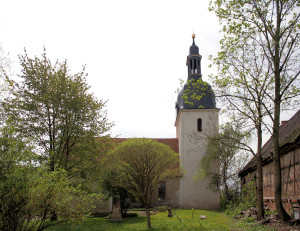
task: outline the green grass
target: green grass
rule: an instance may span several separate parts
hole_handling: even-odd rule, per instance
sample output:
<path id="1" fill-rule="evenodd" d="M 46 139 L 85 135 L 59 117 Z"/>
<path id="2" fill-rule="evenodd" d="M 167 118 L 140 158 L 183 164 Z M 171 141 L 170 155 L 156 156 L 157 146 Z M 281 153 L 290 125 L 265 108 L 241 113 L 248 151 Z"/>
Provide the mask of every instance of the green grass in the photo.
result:
<path id="1" fill-rule="evenodd" d="M 186 231 L 197 230 L 231 231 L 248 230 L 268 230 L 263 227 L 254 227 L 250 224 L 240 223 L 234 220 L 229 216 L 221 212 L 204 210 L 173 210 L 173 218 L 167 217 L 167 212 L 159 212 L 154 215 L 151 215 L 152 230 L 167 230 L 171 231 L 176 230 Z M 82 223 L 73 223 L 57 224 L 46 229 L 46 231 L 74 231 L 78 230 L 83 231 L 115 231 L 122 230 L 138 231 L 149 230 L 146 226 L 146 218 L 142 216 L 143 217 L 124 218 L 122 223 L 114 223 L 110 222 L 109 218 L 88 218 Z M 200 215 L 204 215 L 208 218 L 200 220 Z"/>

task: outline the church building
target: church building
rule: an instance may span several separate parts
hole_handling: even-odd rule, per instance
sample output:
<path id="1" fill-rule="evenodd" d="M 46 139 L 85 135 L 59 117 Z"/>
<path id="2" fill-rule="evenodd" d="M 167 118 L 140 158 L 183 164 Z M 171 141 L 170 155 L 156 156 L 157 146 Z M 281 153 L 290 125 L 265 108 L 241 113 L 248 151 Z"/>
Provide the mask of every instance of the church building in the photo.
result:
<path id="1" fill-rule="evenodd" d="M 202 158 L 206 155 L 207 141 L 206 137 L 218 133 L 218 124 L 219 110 L 216 106 L 214 94 L 210 86 L 206 82 L 202 81 L 201 62 L 202 57 L 199 53 L 199 49 L 195 42 L 195 34 L 192 35 L 193 42 L 190 48 L 186 63 L 188 72 L 187 82 L 178 94 L 177 100 L 175 105 L 176 113 L 176 119 L 175 123 L 176 129 L 176 138 L 170 138 L 152 139 L 158 142 L 166 144 L 174 151 L 179 154 L 180 162 L 180 167 L 182 172 L 181 176 L 177 176 L 169 179 L 164 182 L 160 182 L 157 189 L 154 193 L 152 200 L 152 206 L 156 207 L 164 205 L 174 208 L 216 209 L 219 208 L 220 195 L 208 187 L 211 179 L 199 177 L 195 180 Z M 116 138 L 116 144 L 126 140 L 126 138 Z M 218 168 L 217 164 L 215 167 Z"/>
<path id="2" fill-rule="evenodd" d="M 160 184 L 154 198 L 154 206 L 165 205 L 173 207 L 186 208 L 211 209 L 215 209 L 219 207 L 219 194 L 208 188 L 209 179 L 195 179 L 201 160 L 206 154 L 207 139 L 205 139 L 206 136 L 215 134 L 218 130 L 218 122 L 219 110 L 216 106 L 214 93 L 209 85 L 202 81 L 201 62 L 202 57 L 199 53 L 199 49 L 195 42 L 195 36 L 193 33 L 193 42 L 190 48 L 186 63 L 188 71 L 188 75 L 187 82 L 178 94 L 177 101 L 175 106 L 176 110 L 176 119 L 175 123 L 176 129 L 176 139 L 155 139 L 170 146 L 175 151 L 179 153 L 180 161 L 180 166 L 183 173 L 180 177 L 174 178 Z M 195 93 L 198 97 L 192 97 Z"/>

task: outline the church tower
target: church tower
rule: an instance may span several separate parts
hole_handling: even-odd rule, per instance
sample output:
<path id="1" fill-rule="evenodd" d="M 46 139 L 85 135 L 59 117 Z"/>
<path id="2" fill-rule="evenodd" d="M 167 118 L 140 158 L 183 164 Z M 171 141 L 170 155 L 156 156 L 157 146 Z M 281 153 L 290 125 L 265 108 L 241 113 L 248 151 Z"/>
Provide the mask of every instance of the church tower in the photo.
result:
<path id="1" fill-rule="evenodd" d="M 193 42 L 190 49 L 186 64 L 188 68 L 188 80 L 179 93 L 176 104 L 176 120 L 175 124 L 176 128 L 176 135 L 178 139 L 179 145 L 180 165 L 183 170 L 183 175 L 180 180 L 179 204 L 181 208 L 215 209 L 219 207 L 219 194 L 208 188 L 209 180 L 198 177 L 199 179 L 195 180 L 195 176 L 199 167 L 201 160 L 206 154 L 207 141 L 205 137 L 213 134 L 218 131 L 218 122 L 219 110 L 216 106 L 214 94 L 210 86 L 202 80 L 201 67 L 201 60 L 202 56 L 199 53 L 199 49 L 195 42 L 195 36 L 193 33 Z"/>

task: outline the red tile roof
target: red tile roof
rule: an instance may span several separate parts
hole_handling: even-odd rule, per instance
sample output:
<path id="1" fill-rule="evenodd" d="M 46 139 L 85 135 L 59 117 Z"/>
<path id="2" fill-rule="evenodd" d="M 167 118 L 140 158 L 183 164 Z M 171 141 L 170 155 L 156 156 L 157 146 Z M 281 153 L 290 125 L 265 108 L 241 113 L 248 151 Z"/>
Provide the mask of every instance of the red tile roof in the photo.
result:
<path id="1" fill-rule="evenodd" d="M 150 138 L 148 139 L 156 140 L 157 142 L 165 144 L 169 146 L 174 152 L 179 153 L 179 148 L 178 139 L 176 138 Z M 131 139 L 129 138 L 111 138 L 115 140 L 117 144 L 118 144 L 128 139 Z"/>

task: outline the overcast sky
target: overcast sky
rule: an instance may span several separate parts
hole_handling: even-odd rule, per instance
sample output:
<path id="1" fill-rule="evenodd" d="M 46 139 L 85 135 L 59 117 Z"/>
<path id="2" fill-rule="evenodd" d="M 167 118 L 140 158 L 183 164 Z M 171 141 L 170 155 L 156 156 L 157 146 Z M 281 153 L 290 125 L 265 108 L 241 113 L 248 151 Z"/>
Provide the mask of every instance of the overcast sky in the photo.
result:
<path id="1" fill-rule="evenodd" d="M 72 74 L 81 70 L 82 65 L 86 64 L 88 76 L 87 80 L 94 95 L 100 99 L 108 100 L 107 104 L 108 116 L 116 124 L 112 131 L 113 136 L 129 137 L 172 138 L 176 136 L 174 124 L 175 120 L 175 112 L 176 90 L 179 86 L 179 79 L 187 80 L 187 73 L 186 60 L 192 40 L 193 29 L 196 36 L 196 43 L 202 56 L 202 72 L 203 78 L 206 82 L 212 70 L 208 68 L 208 55 L 215 55 L 219 48 L 220 28 L 218 21 L 214 13 L 208 10 L 209 0 L 87 0 L 83 1 L 69 0 L 0 0 L 1 13 L 0 18 L 0 43 L 4 50 L 9 53 L 9 57 L 13 62 L 12 68 L 16 75 L 20 72 L 18 54 L 24 54 L 24 46 L 30 56 L 42 55 L 44 45 L 47 50 L 48 57 L 54 61 L 67 59 Z"/>

